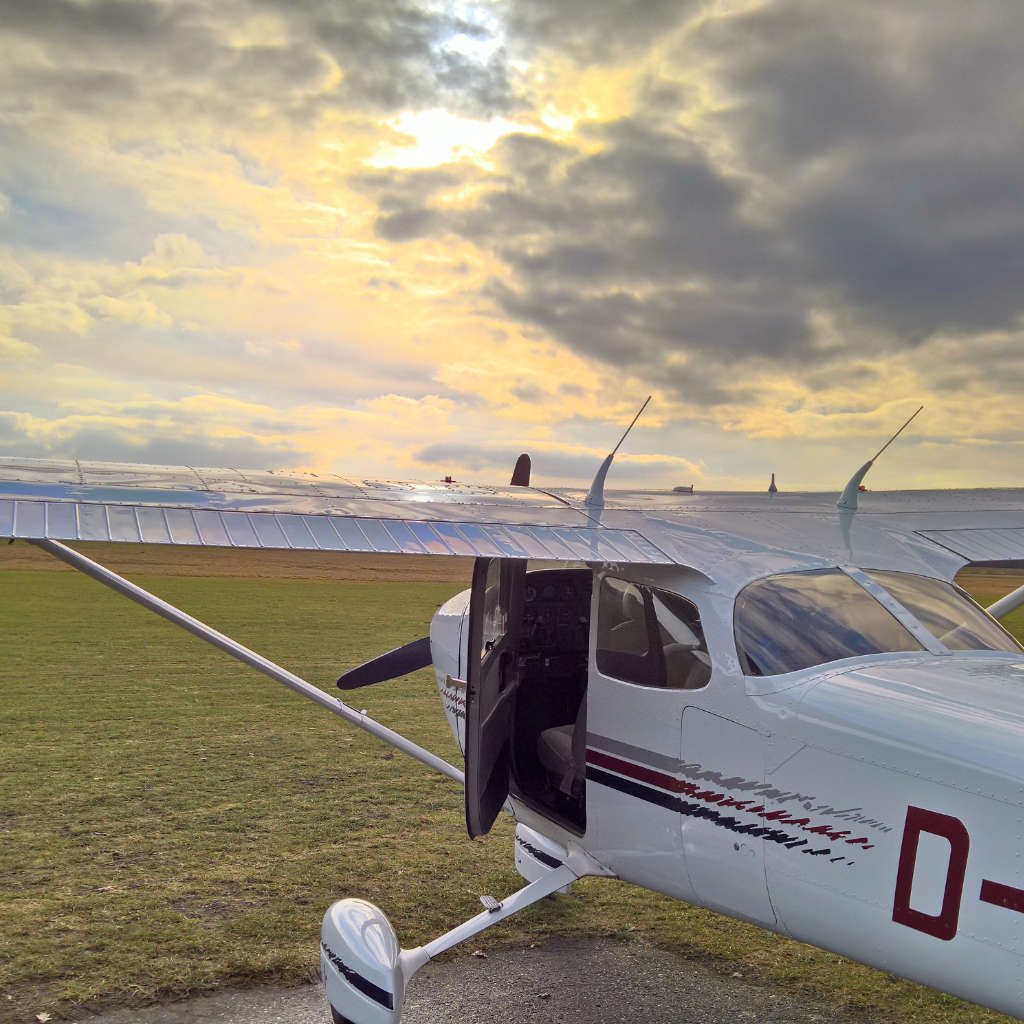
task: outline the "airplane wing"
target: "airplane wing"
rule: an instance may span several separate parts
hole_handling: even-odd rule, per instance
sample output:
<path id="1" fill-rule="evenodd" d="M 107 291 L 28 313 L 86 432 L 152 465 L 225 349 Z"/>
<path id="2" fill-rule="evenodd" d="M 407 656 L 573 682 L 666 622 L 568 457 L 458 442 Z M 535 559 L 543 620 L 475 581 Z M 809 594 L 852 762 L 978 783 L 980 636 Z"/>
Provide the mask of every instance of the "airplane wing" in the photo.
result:
<path id="1" fill-rule="evenodd" d="M 364 479 L 331 475 L 53 460 L 0 458 L 0 538 L 119 542 L 526 558 L 568 561 L 687 565 L 728 588 L 773 571 L 841 564 L 879 565 L 951 578 L 966 563 L 1024 567 L 1024 489 L 868 492 L 856 514 L 836 510 L 837 494 L 696 493 L 609 491 L 603 508 L 588 506 L 582 491 Z"/>
<path id="2" fill-rule="evenodd" d="M 529 558 L 562 561 L 617 561 L 648 564 L 669 563 L 673 560 L 633 528 L 609 528 L 558 497 L 528 487 L 502 488 L 455 484 L 372 481 L 337 476 L 91 462 L 2 458 L 0 462 L 0 538 L 95 541 L 337 551 Z"/>
<path id="3" fill-rule="evenodd" d="M 712 493 L 693 495 L 659 492 L 622 492 L 610 495 L 600 519 L 607 526 L 641 525 L 646 535 L 678 563 L 696 569 L 715 582 L 721 591 L 734 594 L 754 580 L 777 572 L 844 566 L 884 568 L 952 580 L 965 565 L 1024 569 L 1024 489 L 930 490 L 864 493 L 856 511 L 837 507 L 838 493 Z M 1019 587 L 989 607 L 990 614 L 1001 619 L 1024 603 L 1024 587 Z M 584 501 L 579 493 L 562 492 L 571 503 Z"/>
<path id="4" fill-rule="evenodd" d="M 706 562 L 694 565 L 717 579 L 730 574 L 729 565 L 769 560 L 772 551 L 787 551 L 810 560 L 823 559 L 829 564 L 884 565 L 922 571 L 928 566 L 951 577 L 964 564 L 1024 568 L 1024 488 L 865 492 L 856 513 L 837 509 L 838 493 L 792 493 L 772 497 L 765 493 L 708 493 L 689 496 L 662 492 L 620 492 L 610 497 L 602 521 L 608 525 L 621 524 L 640 511 L 646 524 L 663 523 L 662 531 L 650 534 L 675 561 L 691 564 L 683 556 L 685 548 L 695 546 L 687 534 L 699 531 L 705 536 Z M 577 494 L 563 491 L 566 500 L 575 501 Z M 711 554 L 716 542 L 721 542 L 722 551 Z"/>

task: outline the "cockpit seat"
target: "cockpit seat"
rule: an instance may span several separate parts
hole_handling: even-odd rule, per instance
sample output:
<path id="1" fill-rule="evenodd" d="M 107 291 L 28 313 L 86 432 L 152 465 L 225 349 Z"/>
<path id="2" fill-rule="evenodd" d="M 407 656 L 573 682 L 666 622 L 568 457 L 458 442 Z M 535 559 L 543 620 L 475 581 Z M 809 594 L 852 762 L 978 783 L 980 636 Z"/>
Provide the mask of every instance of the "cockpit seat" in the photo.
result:
<path id="1" fill-rule="evenodd" d="M 538 758 L 557 788 L 568 797 L 580 794 L 585 779 L 586 763 L 586 696 L 581 701 L 575 722 L 543 730 L 538 737 L 537 746 Z"/>

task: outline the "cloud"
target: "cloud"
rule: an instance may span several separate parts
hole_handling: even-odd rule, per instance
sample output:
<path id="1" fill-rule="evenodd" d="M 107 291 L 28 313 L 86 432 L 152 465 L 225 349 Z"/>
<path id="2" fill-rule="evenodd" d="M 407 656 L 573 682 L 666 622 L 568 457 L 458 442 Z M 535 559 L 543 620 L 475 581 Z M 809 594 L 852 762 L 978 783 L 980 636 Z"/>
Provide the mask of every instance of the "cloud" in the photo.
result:
<path id="1" fill-rule="evenodd" d="M 800 0 L 781 0 L 749 14 L 714 22 L 703 36 L 731 99 L 721 119 L 747 169 L 768 180 L 779 233 L 791 240 L 800 272 L 841 301 L 850 313 L 884 329 L 886 345 L 914 346 L 944 327 L 984 330 L 1010 325 L 1023 309 L 1014 284 L 1024 266 L 1024 198 L 1019 187 L 1019 168 L 1024 152 L 1011 99 L 1024 87 L 1018 48 L 1024 29 L 1024 10 L 998 2 L 982 3 L 970 11 L 946 2 L 924 9 L 874 2 L 843 11 Z"/>
<path id="2" fill-rule="evenodd" d="M 517 104 L 509 68 L 500 47 L 484 60 L 458 44 L 457 39 L 488 38 L 493 19 L 462 17 L 438 7 L 399 0 L 348 0 L 343 5 L 310 0 L 221 4 L 197 1 L 169 6 L 149 0 L 97 0 L 86 5 L 65 0 L 16 1 L 6 6 L 2 31 L 20 44 L 35 106 L 128 112 L 158 101 L 165 112 L 247 122 L 271 116 L 309 124 L 330 109 L 362 109 L 375 113 L 442 106 L 476 114 L 506 111 Z M 31 46 L 42 44 L 56 60 L 33 62 Z"/>
<path id="3" fill-rule="evenodd" d="M 524 449 L 503 445 L 491 445 L 468 442 L 440 442 L 418 449 L 413 456 L 416 461 L 453 475 L 457 479 L 466 472 L 477 473 L 492 469 L 491 477 L 496 479 L 506 473 L 510 477 L 519 455 Z M 605 453 L 560 450 L 527 446 L 532 462 L 532 479 L 535 484 L 545 480 L 551 483 L 574 481 L 591 481 L 602 463 Z M 640 458 L 624 454 L 616 458 L 614 474 L 618 482 L 641 483 L 685 475 L 689 479 L 702 476 L 702 469 L 694 463 L 680 458 Z"/>
<path id="4" fill-rule="evenodd" d="M 206 262 L 206 255 L 201 245 L 183 233 L 166 233 L 158 235 L 154 240 L 152 251 L 142 259 L 143 265 L 156 267 L 162 270 L 173 270 L 198 266 Z"/>
<path id="5" fill-rule="evenodd" d="M 161 465 L 223 466 L 244 469 L 280 469 L 299 466 L 310 461 L 310 454 L 289 445 L 268 443 L 253 437 L 242 436 L 221 438 L 205 437 L 199 432 L 185 431 L 176 436 L 141 436 L 137 424 L 122 426 L 107 424 L 85 425 L 70 430 L 59 426 L 42 432 L 25 428 L 19 417 L 9 413 L 0 413 L 0 454 L 37 458 L 76 458 L 88 460 L 130 462 Z"/>
<path id="6" fill-rule="evenodd" d="M 513 273 L 490 281 L 483 294 L 508 318 L 541 328 L 576 352 L 622 368 L 655 375 L 688 399 L 706 404 L 723 401 L 728 385 L 723 366 L 753 356 L 792 360 L 812 357 L 806 312 L 792 266 L 766 231 L 749 222 L 743 211 L 744 185 L 716 169 L 692 140 L 629 119 L 590 129 L 599 149 L 592 154 L 522 136 L 506 137 L 492 154 L 506 173 L 477 188 L 477 199 L 468 206 L 453 205 L 444 198 L 451 177 L 427 179 L 433 187 L 403 190 L 401 172 L 394 171 L 386 180 L 363 176 L 360 187 L 376 190 L 382 209 L 400 208 L 387 223 L 387 237 L 406 239 L 458 233 L 482 249 L 491 249 Z M 684 375 L 667 371 L 669 357 L 680 352 L 699 357 L 704 367 Z"/>
<path id="7" fill-rule="evenodd" d="M 1024 378 L 1021 351 L 1024 195 L 1018 185 L 1024 152 L 1019 126 L 1024 12 L 999 0 L 915 6 L 872 0 L 850 9 L 803 0 L 729 4 L 699 0 L 433 3 L 426 0 L 196 0 L 170 5 L 154 0 L 11 0 L 0 25 L 0 357 L 18 369 L 0 382 L 0 403 L 49 421 L 29 438 L 139 439 L 265 445 L 268 458 L 308 456 L 317 465 L 380 459 L 389 473 L 418 467 L 410 453 L 470 437 L 463 464 L 504 478 L 509 435 L 551 455 L 560 473 L 590 479 L 576 459 L 652 390 L 659 421 L 633 440 L 690 453 L 699 435 L 704 461 L 722 460 L 719 479 L 760 479 L 769 460 L 786 479 L 831 471 L 841 443 L 868 447 L 915 400 L 960 437 L 1010 438 Z M 928 428 L 928 452 L 947 451 L 940 428 Z M 664 483 L 684 472 L 670 461 L 660 469 Z M 197 394 L 217 396 L 218 403 L 187 406 Z"/>
<path id="8" fill-rule="evenodd" d="M 252 249 L 239 233 L 224 229 L 190 205 L 180 203 L 165 211 L 158 210 L 145 191 L 145 180 L 132 181 L 124 166 L 114 160 L 116 171 L 108 165 L 112 162 L 109 152 L 96 154 L 88 147 L 76 150 L 51 133 L 37 139 L 21 126 L 12 126 L 0 136 L 0 189 L 7 197 L 8 209 L 4 219 L 4 241 L 21 249 L 67 258 L 137 261 L 160 245 L 166 250 L 187 237 L 192 245 L 236 256 Z M 165 188 L 170 176 L 170 168 L 164 170 Z M 128 160 L 128 168 L 138 171 L 135 161 Z M 194 202 L 195 181 L 191 185 Z"/>
<path id="9" fill-rule="evenodd" d="M 0 362 L 4 362 L 25 360 L 39 355 L 39 349 L 35 346 L 8 335 L 0 334 Z"/>
<path id="10" fill-rule="evenodd" d="M 270 339 L 259 341 L 250 340 L 245 342 L 245 352 L 254 357 L 267 359 L 290 358 L 302 351 L 302 344 L 295 338 L 287 339 Z"/>
<path id="11" fill-rule="evenodd" d="M 602 63 L 618 61 L 646 50 L 665 32 L 677 27 L 702 6 L 699 0 L 629 0 L 561 0 L 557 4 L 544 0 L 518 0 L 515 4 L 505 5 L 505 30 L 510 39 L 535 58 L 537 51 L 551 50 L 583 63 Z"/>

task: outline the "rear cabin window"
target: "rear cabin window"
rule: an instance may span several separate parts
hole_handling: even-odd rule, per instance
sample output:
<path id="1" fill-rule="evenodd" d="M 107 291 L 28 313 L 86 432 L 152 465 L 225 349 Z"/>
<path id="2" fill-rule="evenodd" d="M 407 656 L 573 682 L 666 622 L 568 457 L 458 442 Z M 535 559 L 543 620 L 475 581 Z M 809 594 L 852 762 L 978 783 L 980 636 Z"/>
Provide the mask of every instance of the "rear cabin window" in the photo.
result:
<path id="1" fill-rule="evenodd" d="M 923 647 L 892 615 L 857 583 L 837 568 L 800 573 L 780 574 L 754 582 L 742 590 L 736 599 L 734 625 L 738 654 L 744 674 L 753 676 L 781 674 L 837 660 L 876 653 L 922 651 Z"/>
<path id="2" fill-rule="evenodd" d="M 1023 649 L 996 621 L 986 614 L 960 589 L 943 581 L 908 573 L 886 570 L 865 570 L 868 576 L 884 587 L 907 609 L 942 643 L 951 650 L 990 650 L 1020 653 Z"/>
<path id="3" fill-rule="evenodd" d="M 612 577 L 604 577 L 599 593 L 596 660 L 598 671 L 607 676 L 643 686 L 676 689 L 697 689 L 706 685 L 711 676 L 711 664 L 696 605 L 679 595 Z"/>

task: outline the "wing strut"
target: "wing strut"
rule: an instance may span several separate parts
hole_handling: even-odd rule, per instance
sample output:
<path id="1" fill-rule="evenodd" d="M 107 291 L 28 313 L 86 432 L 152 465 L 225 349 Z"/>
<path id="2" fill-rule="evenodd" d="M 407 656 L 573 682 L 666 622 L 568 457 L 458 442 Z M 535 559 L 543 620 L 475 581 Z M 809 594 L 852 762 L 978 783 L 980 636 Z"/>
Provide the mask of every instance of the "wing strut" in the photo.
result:
<path id="1" fill-rule="evenodd" d="M 455 781 L 464 784 L 464 773 L 453 765 L 269 660 L 67 546 L 52 540 L 34 539 L 30 542 L 89 576 L 289 688 L 357 727 L 362 729 Z"/>
<path id="2" fill-rule="evenodd" d="M 1024 603 L 1024 586 L 1021 586 L 990 605 L 986 609 L 989 615 L 999 620 L 1006 616 Z"/>

